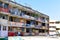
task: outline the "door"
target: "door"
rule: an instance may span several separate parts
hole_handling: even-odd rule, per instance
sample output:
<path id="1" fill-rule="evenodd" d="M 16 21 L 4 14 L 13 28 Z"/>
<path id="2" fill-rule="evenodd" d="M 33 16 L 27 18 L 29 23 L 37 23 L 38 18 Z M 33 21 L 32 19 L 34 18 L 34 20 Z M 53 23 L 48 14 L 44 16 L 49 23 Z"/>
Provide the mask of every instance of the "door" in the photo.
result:
<path id="1" fill-rule="evenodd" d="M 1 24 L 0 26 L 0 38 L 1 36 Z"/>
<path id="2" fill-rule="evenodd" d="M 8 35 L 8 26 L 1 26 L 1 36 L 3 37 L 7 37 Z"/>

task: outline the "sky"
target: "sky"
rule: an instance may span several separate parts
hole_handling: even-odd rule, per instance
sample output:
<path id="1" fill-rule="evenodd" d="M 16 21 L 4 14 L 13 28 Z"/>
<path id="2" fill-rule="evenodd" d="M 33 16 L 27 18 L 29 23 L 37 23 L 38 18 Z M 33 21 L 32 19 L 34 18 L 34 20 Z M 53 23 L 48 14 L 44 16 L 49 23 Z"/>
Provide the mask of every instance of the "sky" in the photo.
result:
<path id="1" fill-rule="evenodd" d="M 50 17 L 50 20 L 60 20 L 59 16 L 60 18 L 60 0 L 15 0 L 16 2 L 21 4 L 24 5 L 29 6 L 34 9 L 38 11 L 47 15 Z"/>

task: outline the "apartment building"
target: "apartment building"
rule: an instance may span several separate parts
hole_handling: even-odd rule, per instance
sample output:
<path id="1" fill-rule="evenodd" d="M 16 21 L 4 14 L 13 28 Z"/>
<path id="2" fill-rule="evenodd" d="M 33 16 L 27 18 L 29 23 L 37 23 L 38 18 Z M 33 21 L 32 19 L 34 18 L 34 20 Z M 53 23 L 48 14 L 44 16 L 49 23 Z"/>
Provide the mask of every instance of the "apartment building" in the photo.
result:
<path id="1" fill-rule="evenodd" d="M 34 36 L 43 35 L 47 35 L 49 30 L 49 16 L 44 14 L 32 9 L 32 8 L 25 6 L 22 5 L 12 1 L 4 0 L 0 0 L 0 35 L 1 37 L 12 36 L 16 36 L 16 32 L 20 32 L 24 35 L 22 36 Z"/>
<path id="2" fill-rule="evenodd" d="M 60 21 L 56 20 L 50 20 L 49 25 L 50 27 L 48 28 L 52 28 L 50 32 L 49 30 L 50 33 L 52 31 L 51 35 L 54 34 L 60 35 Z M 53 32 L 53 30 L 54 30 L 54 31 Z"/>

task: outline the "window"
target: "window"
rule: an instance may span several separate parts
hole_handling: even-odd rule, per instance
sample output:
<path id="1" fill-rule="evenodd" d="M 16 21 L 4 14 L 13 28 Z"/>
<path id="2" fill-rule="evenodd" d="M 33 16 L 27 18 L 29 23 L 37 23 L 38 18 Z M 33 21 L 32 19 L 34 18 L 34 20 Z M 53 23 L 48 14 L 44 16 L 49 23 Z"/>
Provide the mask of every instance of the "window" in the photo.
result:
<path id="1" fill-rule="evenodd" d="M 54 24 L 54 22 L 50 22 L 50 24 Z"/>
<path id="2" fill-rule="evenodd" d="M 32 15 L 31 13 L 32 17 L 35 17 L 35 14 L 32 13 Z"/>
<path id="3" fill-rule="evenodd" d="M 13 21 L 13 17 L 11 17 L 10 16 L 9 21 Z"/>
<path id="4" fill-rule="evenodd" d="M 30 21 L 27 21 L 27 24 L 30 24 Z"/>
<path id="5" fill-rule="evenodd" d="M 9 16 L 5 15 L 0 14 L 0 18 L 5 19 L 9 20 L 8 19 L 8 17 Z"/>
<path id="6" fill-rule="evenodd" d="M 8 31 L 12 31 L 12 27 L 8 27 Z"/>
<path id="7" fill-rule="evenodd" d="M 2 2 L 0 2 L 0 7 L 2 7 Z"/>
<path id="8" fill-rule="evenodd" d="M 3 30 L 5 31 L 6 30 L 6 26 L 3 26 Z"/>
<path id="9" fill-rule="evenodd" d="M 6 16 L 1 17 L 4 19 L 6 19 Z"/>
<path id="10" fill-rule="evenodd" d="M 45 18 L 43 17 L 41 17 L 41 19 L 44 23 L 45 22 Z"/>
<path id="11" fill-rule="evenodd" d="M 29 33 L 30 31 L 30 29 L 28 28 L 26 28 L 26 32 Z"/>
<path id="12" fill-rule="evenodd" d="M 36 25 L 38 25 L 38 22 L 36 22 Z"/>
<path id="13" fill-rule="evenodd" d="M 12 13 L 13 11 L 13 9 L 11 8 L 9 8 L 9 12 Z"/>
<path id="14" fill-rule="evenodd" d="M 15 6 L 15 8 L 13 8 L 13 11 L 14 15 L 18 15 L 18 10 Z"/>
<path id="15" fill-rule="evenodd" d="M 46 18 L 42 17 L 42 21 L 43 20 Z"/>
<path id="16" fill-rule="evenodd" d="M 38 14 L 35 14 L 35 18 L 38 19 Z"/>
<path id="17" fill-rule="evenodd" d="M 42 26 L 45 26 L 45 23 L 42 23 Z"/>
<path id="18" fill-rule="evenodd" d="M 5 3 L 4 6 L 4 8 L 8 8 L 8 4 Z"/>
<path id="19" fill-rule="evenodd" d="M 20 22 L 20 19 L 18 18 L 14 18 L 14 22 Z"/>
<path id="20" fill-rule="evenodd" d="M 39 33 L 44 33 L 45 31 L 41 29 L 40 28 Z"/>
<path id="21" fill-rule="evenodd" d="M 20 28 L 23 32 L 24 32 L 24 28 Z"/>
<path id="22" fill-rule="evenodd" d="M 1 24 L 0 26 L 0 31 L 1 29 Z"/>
<path id="23" fill-rule="evenodd" d="M 54 22 L 57 24 L 59 24 L 60 22 L 58 21 L 59 22 Z"/>
<path id="24" fill-rule="evenodd" d="M 3 19 L 7 19 L 9 18 L 5 15 L 3 15 L 2 17 Z"/>
<path id="25" fill-rule="evenodd" d="M 26 11 L 21 11 L 20 16 L 24 16 L 22 15 L 26 14 Z"/>
<path id="26" fill-rule="evenodd" d="M 32 16 L 30 14 L 32 13 L 25 13 L 30 16 Z"/>
<path id="27" fill-rule="evenodd" d="M 35 20 L 31 20 L 31 22 L 30 20 L 31 24 L 35 24 Z"/>

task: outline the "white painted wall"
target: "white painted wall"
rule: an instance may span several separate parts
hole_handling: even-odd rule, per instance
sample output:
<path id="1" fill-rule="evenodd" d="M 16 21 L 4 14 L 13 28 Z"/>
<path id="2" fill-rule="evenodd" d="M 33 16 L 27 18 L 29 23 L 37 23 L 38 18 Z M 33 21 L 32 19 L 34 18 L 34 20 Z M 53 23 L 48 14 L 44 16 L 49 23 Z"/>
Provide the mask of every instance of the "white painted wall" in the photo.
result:
<path id="1" fill-rule="evenodd" d="M 49 30 L 56 30 L 56 28 L 49 28 Z"/>
<path id="2" fill-rule="evenodd" d="M 3 31 L 3 26 L 1 26 L 0 35 L 2 37 L 7 37 L 8 35 L 8 27 L 6 25 L 6 29 L 7 30 Z"/>
<path id="3" fill-rule="evenodd" d="M 55 24 L 49 24 L 49 26 L 55 26 L 56 28 L 60 28 L 60 24 L 59 24 L 53 23 Z M 59 20 L 57 20 L 50 20 L 50 22 L 55 22 Z M 55 30 L 52 28 L 50 29 L 49 27 L 49 30 Z M 60 33 L 60 30 L 57 31 Z"/>

